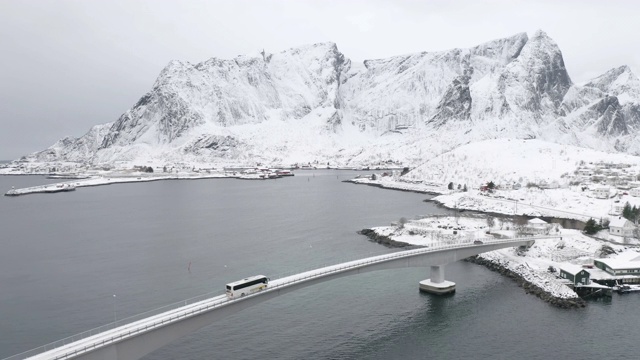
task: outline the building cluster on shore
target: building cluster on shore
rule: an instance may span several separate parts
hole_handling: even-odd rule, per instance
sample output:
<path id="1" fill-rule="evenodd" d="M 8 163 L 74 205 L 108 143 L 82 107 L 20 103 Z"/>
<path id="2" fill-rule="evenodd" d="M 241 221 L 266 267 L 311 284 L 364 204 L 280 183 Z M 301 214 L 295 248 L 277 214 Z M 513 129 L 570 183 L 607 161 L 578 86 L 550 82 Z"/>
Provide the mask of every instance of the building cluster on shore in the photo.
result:
<path id="1" fill-rule="evenodd" d="M 512 278 L 522 285 L 525 290 L 555 305 L 562 307 L 580 307 L 586 304 L 580 298 L 591 298 L 599 296 L 611 296 L 613 291 L 630 292 L 640 288 L 640 253 L 632 246 L 612 243 L 587 236 L 580 230 L 564 228 L 559 223 L 550 223 L 538 218 L 527 219 L 523 217 L 501 217 L 475 213 L 459 213 L 455 216 L 432 216 L 420 219 L 395 221 L 389 226 L 378 227 L 361 231 L 371 239 L 390 247 L 419 246 L 427 246 L 443 242 L 454 243 L 486 238 L 546 235 L 557 235 L 559 240 L 555 241 L 544 240 L 537 242 L 529 248 L 505 249 L 481 254 L 469 260 Z"/>
<path id="2" fill-rule="evenodd" d="M 608 220 L 608 228 L 592 237 L 584 236 L 581 225 L 571 229 L 547 222 L 534 216 L 562 217 L 563 211 L 570 218 L 583 220 L 612 212 L 599 202 L 622 201 L 635 197 L 634 189 L 606 195 L 601 185 L 591 188 L 595 183 L 586 184 L 588 174 L 583 167 L 571 179 L 580 177 L 581 183 L 569 188 L 555 188 L 555 184 L 540 186 L 512 186 L 507 189 L 503 186 L 495 186 L 490 193 L 482 188 L 463 191 L 461 186 L 445 186 L 429 181 L 403 181 L 400 169 L 385 170 L 350 180 L 351 182 L 407 191 L 441 194 L 433 200 L 446 207 L 457 210 L 472 210 L 485 213 L 475 217 L 457 216 L 397 221 L 389 227 L 375 228 L 362 233 L 388 246 L 402 246 L 407 245 L 427 246 L 435 242 L 451 242 L 489 237 L 506 237 L 543 234 L 561 235 L 562 241 L 551 244 L 537 244 L 529 249 L 502 250 L 478 255 L 473 261 L 518 279 L 532 292 L 563 307 L 579 304 L 578 295 L 586 297 L 611 294 L 612 290 L 627 292 L 640 290 L 640 254 L 627 248 L 640 244 L 636 224 L 614 213 Z M 131 182 L 140 182 L 175 179 L 235 178 L 249 180 L 266 180 L 295 175 L 292 169 L 259 166 L 224 168 L 202 168 L 184 164 L 168 167 L 137 166 L 126 170 L 98 169 L 82 172 L 76 167 L 59 165 L 48 172 L 50 177 L 68 180 L 64 182 L 21 189 L 11 189 L 5 195 L 13 196 L 21 194 L 72 191 L 79 187 Z M 598 165 L 591 170 L 604 172 L 603 167 L 631 171 L 629 166 Z M 570 208 L 574 203 L 576 207 L 595 209 L 594 214 L 581 214 L 583 210 Z M 633 186 L 632 177 L 627 176 L 624 183 L 613 183 L 621 186 Z M 310 163 L 294 169 L 301 170 L 317 168 Z M 608 246 L 610 251 L 601 251 Z M 3 174 L 9 173 L 5 167 Z"/>
<path id="3" fill-rule="evenodd" d="M 596 290 L 594 292 L 603 291 L 606 296 L 606 290 L 613 290 L 623 293 L 634 291 L 640 291 L 640 254 L 636 253 L 628 253 L 616 258 L 600 258 L 594 259 L 592 264 L 575 265 L 573 264 L 563 264 L 559 270 L 559 275 L 562 279 L 566 280 L 567 284 L 577 291 L 590 288 Z M 587 291 L 586 294 L 591 295 L 594 291 Z"/>

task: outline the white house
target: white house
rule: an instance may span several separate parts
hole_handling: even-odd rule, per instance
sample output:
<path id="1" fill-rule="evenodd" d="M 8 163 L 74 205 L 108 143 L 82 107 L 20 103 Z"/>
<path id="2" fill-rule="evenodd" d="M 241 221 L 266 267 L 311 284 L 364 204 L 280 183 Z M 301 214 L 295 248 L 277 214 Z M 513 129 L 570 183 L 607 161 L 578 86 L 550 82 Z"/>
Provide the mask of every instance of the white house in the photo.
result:
<path id="1" fill-rule="evenodd" d="M 640 187 L 636 187 L 631 189 L 630 188 L 629 193 L 630 195 L 636 197 L 640 197 Z"/>
<path id="2" fill-rule="evenodd" d="M 635 229 L 635 225 L 630 221 L 623 217 L 619 216 L 618 217 L 611 219 L 609 225 L 609 234 L 614 235 L 625 237 L 629 237 L 633 236 L 633 230 Z"/>
<path id="3" fill-rule="evenodd" d="M 590 169 L 586 168 L 587 169 L 578 169 L 577 173 L 582 176 L 585 177 L 590 177 L 593 173 L 594 172 Z"/>
<path id="4" fill-rule="evenodd" d="M 592 190 L 593 192 L 594 197 L 598 198 L 603 199 L 609 198 L 610 192 L 610 191 L 609 187 L 599 187 Z"/>
<path id="5" fill-rule="evenodd" d="M 625 204 L 623 204 L 619 202 L 620 203 L 614 203 L 609 214 L 612 215 L 618 216 L 622 214 L 625 206 Z"/>
<path id="6" fill-rule="evenodd" d="M 543 233 L 549 228 L 549 224 L 543 220 L 538 218 L 533 218 L 535 219 L 528 220 L 527 223 L 527 229 L 534 233 Z"/>

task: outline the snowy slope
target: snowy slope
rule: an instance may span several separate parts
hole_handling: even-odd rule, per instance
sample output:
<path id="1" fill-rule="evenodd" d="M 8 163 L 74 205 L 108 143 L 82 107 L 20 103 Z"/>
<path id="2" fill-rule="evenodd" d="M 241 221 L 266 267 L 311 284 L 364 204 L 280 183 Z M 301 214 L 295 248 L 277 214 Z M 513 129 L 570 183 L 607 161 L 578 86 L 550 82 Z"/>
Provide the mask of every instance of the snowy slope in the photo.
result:
<path id="1" fill-rule="evenodd" d="M 461 146 L 451 151 L 438 156 L 425 162 L 403 177 L 409 180 L 425 180 L 445 184 L 452 182 L 456 184 L 465 184 L 475 188 L 490 181 L 496 184 L 508 184 L 519 183 L 523 186 L 530 182 L 536 183 L 547 182 L 568 183 L 576 170 L 584 163 L 610 162 L 628 164 L 640 168 L 640 157 L 624 154 L 614 154 L 574 146 L 557 144 L 536 139 L 527 140 L 517 139 L 495 139 L 477 142 Z"/>

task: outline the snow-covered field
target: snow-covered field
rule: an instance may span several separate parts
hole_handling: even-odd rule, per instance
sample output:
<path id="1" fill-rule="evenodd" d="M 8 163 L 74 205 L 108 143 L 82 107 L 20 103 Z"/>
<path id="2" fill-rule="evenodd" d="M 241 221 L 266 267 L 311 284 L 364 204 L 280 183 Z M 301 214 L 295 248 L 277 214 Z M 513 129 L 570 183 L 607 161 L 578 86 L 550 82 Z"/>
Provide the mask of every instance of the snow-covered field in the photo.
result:
<path id="1" fill-rule="evenodd" d="M 539 287 L 556 298 L 565 299 L 577 298 L 577 294 L 563 283 L 558 277 L 559 269 L 566 265 L 578 265 L 593 264 L 593 259 L 604 257 L 601 253 L 603 246 L 608 246 L 617 253 L 611 257 L 627 258 L 640 255 L 638 247 L 610 243 L 586 236 L 577 230 L 564 229 L 555 223 L 549 234 L 561 236 L 561 240 L 539 240 L 527 250 L 520 250 L 516 248 L 503 249 L 478 255 L 482 258 L 498 264 L 516 273 L 529 282 Z M 386 236 L 395 241 L 416 245 L 427 246 L 444 242 L 452 243 L 474 239 L 517 236 L 515 224 L 505 219 L 494 218 L 492 227 L 484 214 L 454 217 L 430 217 L 387 226 L 372 228 L 379 235 Z M 554 268 L 556 272 L 549 272 L 550 267 Z"/>
<path id="2" fill-rule="evenodd" d="M 470 188 L 476 188 L 491 181 L 498 185 L 510 185 L 518 183 L 524 186 L 528 183 L 551 183 L 556 182 L 560 185 L 573 181 L 574 173 L 578 168 L 593 169 L 597 163 L 627 164 L 628 168 L 624 169 L 624 174 L 635 175 L 640 174 L 640 157 L 625 154 L 604 152 L 575 146 L 565 145 L 534 139 L 527 140 L 502 138 L 482 141 L 466 144 L 433 158 L 429 159 L 406 175 L 407 179 L 417 181 L 429 181 L 443 183 L 465 184 Z"/>
<path id="3" fill-rule="evenodd" d="M 554 217 L 580 220 L 585 221 L 590 218 L 599 219 L 611 218 L 615 216 L 610 214 L 614 204 L 624 204 L 628 201 L 631 206 L 640 206 L 640 198 L 624 195 L 609 199 L 598 199 L 591 196 L 591 192 L 582 191 L 579 187 L 556 189 L 523 188 L 516 190 L 496 190 L 492 193 L 488 193 L 475 189 L 471 189 L 466 192 L 449 190 L 443 185 L 412 183 L 394 180 L 390 177 L 379 177 L 375 180 L 363 178 L 349 180 L 355 183 L 379 186 L 384 188 L 427 193 L 432 194 L 441 194 L 431 200 L 450 208 L 509 215 L 520 215 Z"/>
<path id="4" fill-rule="evenodd" d="M 401 177 L 397 173 L 392 176 L 381 176 L 377 174 L 376 179 L 364 178 L 352 179 L 354 183 L 368 184 L 394 189 L 441 194 L 433 200 L 448 207 L 512 215 L 548 216 L 575 219 L 585 221 L 591 218 L 611 218 L 616 206 L 628 202 L 633 206 L 640 206 L 640 197 L 630 196 L 628 191 L 619 190 L 612 185 L 606 185 L 604 181 L 619 182 L 626 178 L 630 188 L 640 175 L 640 157 L 621 154 L 613 154 L 565 145 L 560 145 L 537 140 L 495 139 L 465 145 L 430 160 Z M 597 199 L 592 191 L 600 186 L 610 188 L 609 198 Z M 480 191 L 480 187 L 492 181 L 498 188 L 492 192 Z M 595 177 L 602 177 L 600 183 L 592 182 Z M 593 173 L 582 177 L 579 172 Z M 451 182 L 453 190 L 447 188 Z M 515 183 L 519 189 L 514 190 Z M 469 191 L 463 192 L 465 186 Z"/>

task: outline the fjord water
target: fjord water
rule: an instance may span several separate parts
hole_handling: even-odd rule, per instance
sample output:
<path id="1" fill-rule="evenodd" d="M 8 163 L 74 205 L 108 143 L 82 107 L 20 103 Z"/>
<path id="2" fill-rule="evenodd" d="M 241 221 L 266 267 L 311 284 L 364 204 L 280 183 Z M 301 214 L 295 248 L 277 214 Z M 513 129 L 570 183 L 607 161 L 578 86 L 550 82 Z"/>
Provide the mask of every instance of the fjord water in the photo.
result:
<path id="1" fill-rule="evenodd" d="M 122 318 L 205 293 L 223 294 L 225 283 L 258 273 L 274 278 L 338 262 L 395 251 L 370 242 L 355 232 L 362 228 L 384 225 L 401 218 L 446 213 L 432 204 L 423 202 L 425 195 L 342 183 L 357 172 L 319 171 L 298 171 L 294 177 L 268 181 L 245 181 L 229 179 L 140 183 L 84 188 L 65 194 L 40 194 L 0 199 L 0 359 Z M 416 359 L 495 358 L 499 359 L 598 358 L 634 358 L 640 295 L 615 296 L 612 302 L 595 302 L 580 310 L 559 310 L 526 293 L 512 281 L 476 265 L 462 262 L 447 265 L 446 278 L 458 283 L 455 296 L 435 297 L 419 293 L 417 283 L 428 277 L 428 269 L 402 269 L 370 273 L 338 279 L 281 296 L 235 314 L 148 355 L 145 359 Z M 0 177 L 0 190 L 45 183 L 44 177 Z"/>

